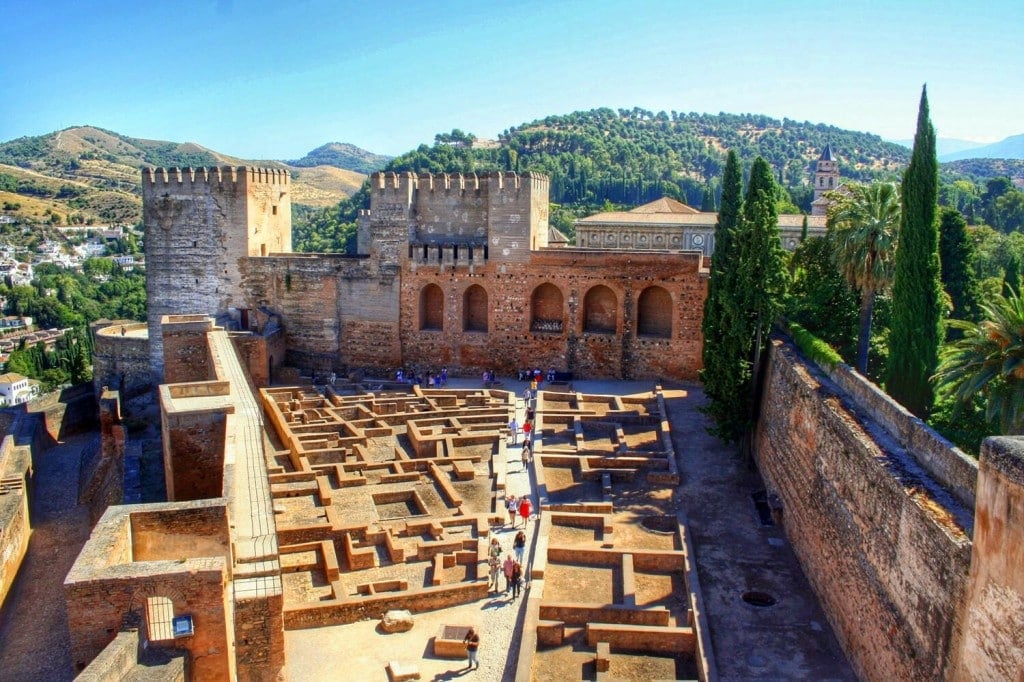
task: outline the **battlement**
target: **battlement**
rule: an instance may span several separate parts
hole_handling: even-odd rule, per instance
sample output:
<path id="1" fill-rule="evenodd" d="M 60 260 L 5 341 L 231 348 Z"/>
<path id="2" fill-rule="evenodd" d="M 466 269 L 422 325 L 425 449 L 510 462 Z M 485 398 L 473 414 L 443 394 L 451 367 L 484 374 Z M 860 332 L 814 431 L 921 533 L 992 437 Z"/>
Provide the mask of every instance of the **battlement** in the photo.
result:
<path id="1" fill-rule="evenodd" d="M 544 174 L 529 172 L 520 174 L 513 172 L 495 172 L 481 176 L 474 173 L 441 173 L 437 174 L 425 173 L 417 175 L 407 172 L 376 172 L 371 177 L 371 187 L 373 191 L 386 194 L 390 192 L 408 192 L 409 188 L 415 191 L 434 192 L 489 192 L 528 189 L 535 191 L 545 191 L 549 185 L 549 179 Z"/>
<path id="2" fill-rule="evenodd" d="M 272 168 L 223 166 L 225 167 L 179 168 L 142 168 L 142 187 L 149 189 L 165 186 L 180 189 L 184 186 L 232 184 L 255 185 L 287 185 L 291 182 L 289 170 Z"/>

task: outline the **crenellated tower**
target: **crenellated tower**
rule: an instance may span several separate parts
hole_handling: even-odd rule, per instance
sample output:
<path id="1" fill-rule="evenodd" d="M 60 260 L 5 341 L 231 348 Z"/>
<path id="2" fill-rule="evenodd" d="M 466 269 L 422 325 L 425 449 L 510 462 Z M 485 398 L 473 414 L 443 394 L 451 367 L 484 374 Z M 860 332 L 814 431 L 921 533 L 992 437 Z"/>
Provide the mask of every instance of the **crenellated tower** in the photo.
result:
<path id="1" fill-rule="evenodd" d="M 291 251 L 290 177 L 287 170 L 249 167 L 142 169 L 142 187 L 147 278 L 148 315 L 151 366 L 155 377 L 162 377 L 161 316 L 171 314 L 201 314 L 217 316 L 243 304 L 245 297 L 242 288 L 242 261 L 246 258 Z"/>
<path id="2" fill-rule="evenodd" d="M 815 166 L 815 174 L 813 186 L 814 196 L 812 203 L 812 215 L 821 216 L 827 215 L 828 201 L 824 195 L 838 188 L 840 179 L 838 165 L 830 144 L 826 144 Z"/>
<path id="3" fill-rule="evenodd" d="M 371 209 L 360 214 L 358 249 L 375 260 L 383 272 L 396 271 L 406 259 L 419 263 L 479 264 L 496 259 L 505 262 L 527 262 L 531 251 L 548 245 L 548 212 L 549 180 L 541 174 L 493 173 L 489 175 L 459 174 L 376 173 L 371 178 Z"/>

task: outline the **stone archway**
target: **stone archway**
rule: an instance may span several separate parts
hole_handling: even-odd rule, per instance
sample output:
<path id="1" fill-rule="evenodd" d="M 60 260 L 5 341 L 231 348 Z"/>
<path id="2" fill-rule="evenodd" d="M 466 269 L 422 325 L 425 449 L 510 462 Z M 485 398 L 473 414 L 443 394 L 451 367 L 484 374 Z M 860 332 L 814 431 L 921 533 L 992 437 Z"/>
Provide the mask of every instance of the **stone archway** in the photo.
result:
<path id="1" fill-rule="evenodd" d="M 474 284 L 465 291 L 463 298 L 463 331 L 470 332 L 488 332 L 488 294 L 482 286 Z"/>
<path id="2" fill-rule="evenodd" d="M 618 304 L 616 295 L 608 286 L 598 285 L 589 289 L 584 298 L 584 323 L 583 327 L 585 333 L 615 334 L 618 328 Z"/>
<path id="3" fill-rule="evenodd" d="M 671 338 L 672 333 L 673 304 L 671 295 L 663 288 L 659 286 L 650 286 L 643 290 L 640 295 L 637 308 L 637 332 L 639 336 L 662 338 Z"/>
<path id="4" fill-rule="evenodd" d="M 439 331 L 443 329 L 444 304 L 444 294 L 438 285 L 432 283 L 425 286 L 421 291 L 419 305 L 419 330 L 434 330 Z"/>
<path id="5" fill-rule="evenodd" d="M 530 330 L 534 332 L 562 332 L 564 328 L 564 301 L 562 293 L 556 286 L 550 283 L 545 283 L 535 288 L 531 296 L 531 305 Z"/>

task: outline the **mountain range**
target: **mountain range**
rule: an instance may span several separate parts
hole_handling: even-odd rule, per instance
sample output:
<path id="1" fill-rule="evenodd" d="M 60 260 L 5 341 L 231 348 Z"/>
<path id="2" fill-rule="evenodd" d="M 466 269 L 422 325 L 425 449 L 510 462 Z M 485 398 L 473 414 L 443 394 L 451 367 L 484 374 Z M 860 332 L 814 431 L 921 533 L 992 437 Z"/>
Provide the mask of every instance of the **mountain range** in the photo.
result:
<path id="1" fill-rule="evenodd" d="M 872 135 L 819 124 L 748 114 L 653 113 L 637 108 L 630 110 L 596 109 L 542 119 L 505 130 L 498 141 L 475 140 L 471 145 L 436 144 L 432 149 L 422 146 L 394 159 L 362 149 L 350 143 L 328 142 L 295 161 L 241 159 L 194 144 L 133 138 L 92 126 L 75 127 L 40 136 L 19 138 L 0 144 L 0 215 L 31 223 L 137 223 L 141 217 L 140 166 L 261 165 L 288 169 L 292 175 L 292 202 L 298 211 L 333 206 L 359 189 L 368 173 L 384 168 L 395 170 L 485 172 L 511 169 L 544 171 L 552 178 L 552 202 L 568 204 L 601 203 L 639 203 L 647 197 L 671 191 L 696 206 L 706 183 L 720 174 L 725 149 L 736 149 L 746 161 L 760 153 L 776 168 L 780 180 L 790 188 L 805 187 L 811 166 L 827 143 L 836 151 L 844 177 L 865 181 L 878 177 L 896 177 L 909 158 L 909 149 Z M 1024 134 L 998 143 L 945 154 L 961 159 L 941 166 L 944 176 L 969 176 L 980 180 L 1002 174 L 1024 181 L 1024 161 L 990 156 L 1024 157 Z"/>

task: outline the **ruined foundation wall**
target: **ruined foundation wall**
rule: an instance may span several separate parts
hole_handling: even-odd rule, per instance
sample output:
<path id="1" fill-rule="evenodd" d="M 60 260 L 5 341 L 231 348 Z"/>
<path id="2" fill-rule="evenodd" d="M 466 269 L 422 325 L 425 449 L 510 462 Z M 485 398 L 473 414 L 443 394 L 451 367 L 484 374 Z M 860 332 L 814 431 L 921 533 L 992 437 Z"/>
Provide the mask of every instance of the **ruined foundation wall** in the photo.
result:
<path id="1" fill-rule="evenodd" d="M 755 439 L 756 461 L 770 492 L 781 498 L 786 533 L 852 665 L 863 679 L 941 679 L 948 668 L 951 643 L 958 638 L 958 610 L 965 594 L 970 556 L 971 515 L 936 483 L 871 420 L 871 407 L 857 404 L 822 372 L 802 359 L 791 345 L 774 338 L 771 348 L 762 411 Z"/>

